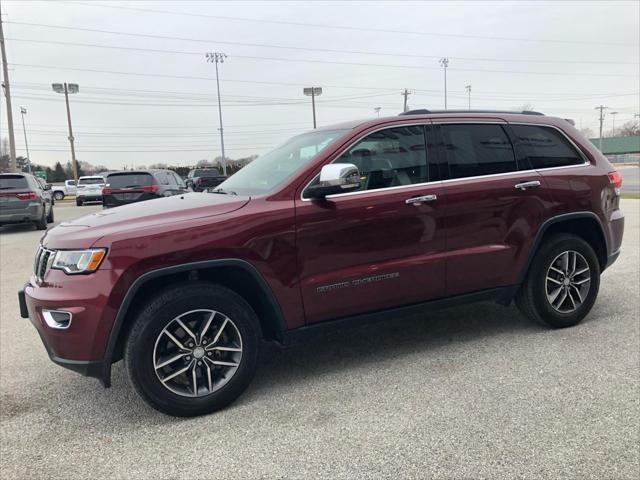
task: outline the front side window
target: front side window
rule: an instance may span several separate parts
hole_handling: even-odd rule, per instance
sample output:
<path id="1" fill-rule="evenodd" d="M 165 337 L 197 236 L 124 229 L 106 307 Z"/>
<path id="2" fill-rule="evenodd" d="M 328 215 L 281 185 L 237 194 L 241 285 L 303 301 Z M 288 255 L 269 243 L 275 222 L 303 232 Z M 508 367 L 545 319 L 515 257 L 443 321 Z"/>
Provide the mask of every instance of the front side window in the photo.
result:
<path id="1" fill-rule="evenodd" d="M 462 178 L 510 172 L 518 170 L 513 148 L 503 127 L 497 124 L 450 124 L 441 126 L 445 152 L 449 168 L 450 178 Z"/>
<path id="2" fill-rule="evenodd" d="M 336 140 L 344 135 L 347 130 L 319 130 L 296 136 L 268 153 L 257 158 L 227 179 L 217 187 L 223 191 L 246 195 L 255 195 L 267 193 L 289 178 L 315 158 L 321 152 Z"/>
<path id="3" fill-rule="evenodd" d="M 424 129 L 423 125 L 415 125 L 385 129 L 372 133 L 357 143 L 338 158 L 334 163 L 351 163 L 357 167 L 361 176 L 361 183 L 360 190 L 369 190 L 422 183 L 427 182 L 427 158 L 425 146 Z"/>
<path id="4" fill-rule="evenodd" d="M 537 169 L 573 165 L 578 165 L 584 163 L 583 159 L 569 143 L 560 132 L 550 127 L 530 125 L 523 125 L 513 124 L 511 126 L 518 140 L 518 145 L 531 164 L 532 168 Z"/>

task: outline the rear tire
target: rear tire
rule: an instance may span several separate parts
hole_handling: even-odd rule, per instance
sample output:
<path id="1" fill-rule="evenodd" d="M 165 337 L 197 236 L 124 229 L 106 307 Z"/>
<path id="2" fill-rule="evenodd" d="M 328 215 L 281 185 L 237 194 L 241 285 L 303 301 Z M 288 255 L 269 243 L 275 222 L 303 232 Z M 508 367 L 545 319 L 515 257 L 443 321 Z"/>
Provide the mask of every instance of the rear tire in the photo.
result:
<path id="1" fill-rule="evenodd" d="M 64 193 L 59 191 L 55 191 L 57 192 L 54 192 L 54 196 L 55 200 L 60 201 L 64 199 Z"/>
<path id="2" fill-rule="evenodd" d="M 37 230 L 46 230 L 47 228 L 46 206 L 47 205 L 43 206 L 43 210 L 41 218 L 35 222 L 35 227 L 36 225 Z"/>
<path id="3" fill-rule="evenodd" d="M 76 199 L 76 204 L 77 206 L 81 206 L 83 205 L 83 201 L 79 199 Z"/>
<path id="4" fill-rule="evenodd" d="M 203 282 L 191 282 L 170 287 L 151 298 L 136 318 L 125 347 L 125 363 L 130 381 L 140 396 L 152 407 L 168 415 L 187 417 L 210 413 L 222 409 L 233 401 L 247 388 L 255 373 L 262 335 L 258 319 L 250 305 L 236 293 L 222 286 Z M 192 335 L 182 327 L 187 326 Z"/>
<path id="5" fill-rule="evenodd" d="M 49 214 L 48 214 L 46 219 L 47 223 L 53 223 L 54 221 L 54 215 L 53 202 L 50 208 Z"/>
<path id="6" fill-rule="evenodd" d="M 580 237 L 568 234 L 559 234 L 547 238 L 539 249 L 534 258 L 525 281 L 516 295 L 516 304 L 523 315 L 536 322 L 554 328 L 563 328 L 576 325 L 589 313 L 594 304 L 598 294 L 600 279 L 600 264 L 592 247 Z"/>

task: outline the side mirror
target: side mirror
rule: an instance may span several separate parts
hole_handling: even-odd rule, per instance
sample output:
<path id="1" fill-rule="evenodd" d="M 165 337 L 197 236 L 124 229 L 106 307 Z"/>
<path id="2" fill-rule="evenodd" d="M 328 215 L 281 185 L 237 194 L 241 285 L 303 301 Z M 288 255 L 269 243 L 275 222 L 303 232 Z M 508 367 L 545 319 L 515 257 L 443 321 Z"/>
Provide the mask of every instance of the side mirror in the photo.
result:
<path id="1" fill-rule="evenodd" d="M 320 177 L 318 182 L 308 187 L 305 193 L 311 198 L 318 199 L 323 198 L 329 195 L 346 192 L 360 188 L 360 175 L 356 165 L 346 163 L 342 164 L 336 163 L 323 166 L 320 173 Z"/>

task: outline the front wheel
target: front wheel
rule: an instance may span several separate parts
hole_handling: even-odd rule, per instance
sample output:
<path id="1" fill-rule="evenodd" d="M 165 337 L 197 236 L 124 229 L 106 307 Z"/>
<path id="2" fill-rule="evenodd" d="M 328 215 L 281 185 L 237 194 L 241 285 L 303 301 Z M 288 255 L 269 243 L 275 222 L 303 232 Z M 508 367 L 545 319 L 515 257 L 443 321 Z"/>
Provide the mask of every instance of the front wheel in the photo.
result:
<path id="1" fill-rule="evenodd" d="M 213 412 L 223 408 L 237 398 L 248 386 L 255 372 L 261 339 L 261 330 L 257 317 L 248 303 L 236 293 L 222 286 L 200 282 L 192 282 L 171 287 L 151 299 L 137 317 L 130 333 L 125 350 L 125 362 L 130 381 L 143 399 L 154 408 L 166 414 L 177 416 L 195 416 Z"/>
<path id="2" fill-rule="evenodd" d="M 54 192 L 54 196 L 55 200 L 56 200 L 60 201 L 64 199 L 64 193 L 59 191 L 55 191 L 57 192 Z"/>
<path id="3" fill-rule="evenodd" d="M 595 302 L 599 290 L 600 274 L 600 264 L 592 247 L 580 237 L 567 234 L 553 235 L 542 244 L 534 259 L 526 279 L 516 296 L 516 303 L 522 313 L 530 319 L 554 328 L 562 328 L 576 325 L 589 313 Z"/>

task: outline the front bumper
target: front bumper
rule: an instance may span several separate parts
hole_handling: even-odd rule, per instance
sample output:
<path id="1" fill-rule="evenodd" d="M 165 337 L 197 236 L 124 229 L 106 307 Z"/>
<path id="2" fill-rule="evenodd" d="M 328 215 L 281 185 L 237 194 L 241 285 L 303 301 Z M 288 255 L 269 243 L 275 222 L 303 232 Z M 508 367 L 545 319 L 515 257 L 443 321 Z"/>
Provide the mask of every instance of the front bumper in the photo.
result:
<path id="1" fill-rule="evenodd" d="M 103 359 L 111 326 L 109 320 L 112 310 L 107 304 L 110 271 L 106 270 L 93 273 L 91 282 L 87 282 L 87 275 L 71 276 L 56 270 L 49 270 L 42 285 L 37 286 L 32 278 L 18 293 L 21 317 L 29 319 L 36 329 L 51 360 L 58 365 L 84 375 L 100 379 L 104 385 L 108 387 L 109 379 L 105 377 L 106 370 Z M 73 321 L 67 329 L 52 329 L 46 322 L 43 316 L 43 309 L 68 311 L 73 314 Z"/>

